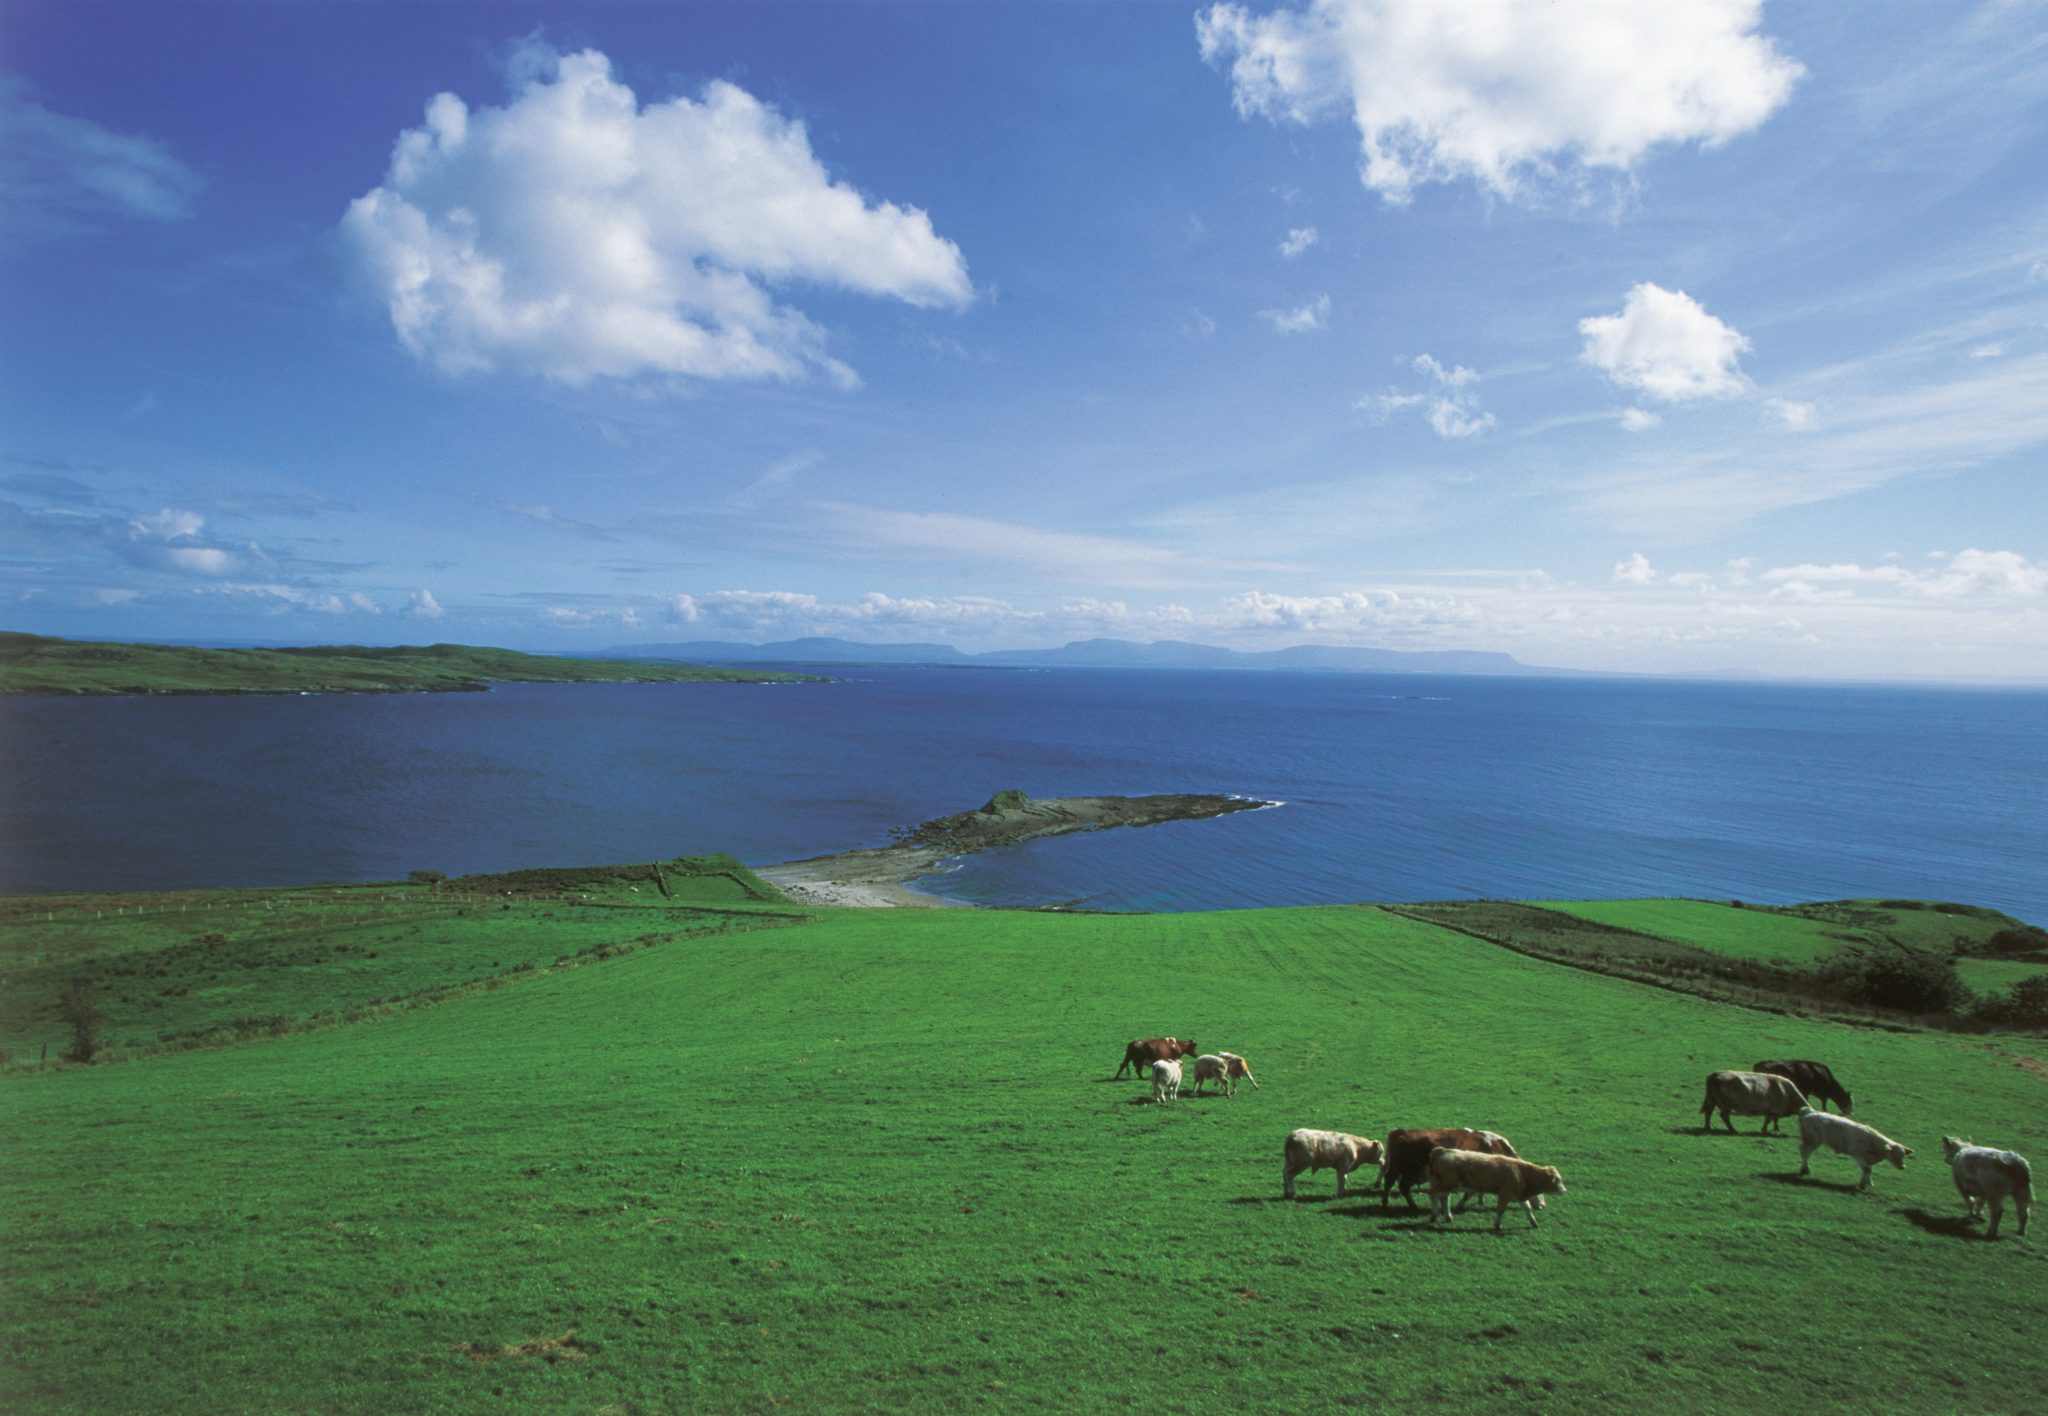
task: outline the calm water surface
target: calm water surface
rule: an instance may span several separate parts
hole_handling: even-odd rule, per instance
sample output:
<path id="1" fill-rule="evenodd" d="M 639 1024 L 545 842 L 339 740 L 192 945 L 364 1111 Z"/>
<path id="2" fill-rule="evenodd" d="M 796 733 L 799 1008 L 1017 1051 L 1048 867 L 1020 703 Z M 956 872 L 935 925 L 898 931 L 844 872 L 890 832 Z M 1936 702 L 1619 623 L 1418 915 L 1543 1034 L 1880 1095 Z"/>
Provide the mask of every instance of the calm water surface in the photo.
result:
<path id="1" fill-rule="evenodd" d="M 977 804 L 1004 787 L 1042 796 L 1173 791 L 1233 792 L 1286 804 L 1215 820 L 1043 841 L 969 858 L 931 886 L 978 903 L 1081 901 L 1099 908 L 1179 909 L 1472 896 L 1551 897 L 1677 894 L 1774 902 L 1862 895 L 1925 896 L 1987 904 L 2048 923 L 2048 695 L 2041 692 L 1446 677 L 876 668 L 824 686 L 632 685 L 505 686 L 488 693 L 378 697 L 0 699 L 0 892 L 282 884 L 627 860 L 724 849 L 755 865 L 887 841 L 890 829 Z"/>

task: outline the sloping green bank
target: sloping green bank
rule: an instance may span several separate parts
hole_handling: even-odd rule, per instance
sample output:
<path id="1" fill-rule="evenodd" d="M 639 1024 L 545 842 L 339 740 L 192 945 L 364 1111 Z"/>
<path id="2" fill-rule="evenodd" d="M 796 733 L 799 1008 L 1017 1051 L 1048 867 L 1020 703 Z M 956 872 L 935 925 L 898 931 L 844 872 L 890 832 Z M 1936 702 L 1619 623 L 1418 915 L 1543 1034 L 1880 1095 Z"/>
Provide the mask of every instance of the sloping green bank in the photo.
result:
<path id="1" fill-rule="evenodd" d="M 350 646 L 213 650 L 173 646 L 75 641 L 0 631 L 0 694 L 134 695 L 212 693 L 286 694 L 300 693 L 474 691 L 494 682 L 691 682 L 786 683 L 819 681 L 808 676 L 646 661 L 558 658 L 501 649 L 458 645 L 378 647 Z"/>
<path id="2" fill-rule="evenodd" d="M 1489 1407 L 1619 1410 L 2024 1410 L 2038 1404 L 2048 1271 L 2034 1242 L 1974 1238 L 1936 1156 L 1943 1132 L 2048 1156 L 2048 1063 L 2038 1042 L 1873 1032 L 1737 1009 L 1552 965 L 1374 908 L 1124 918 L 993 912 L 825 911 L 803 927 L 706 937 L 525 978 L 432 1008 L 230 1049 L 0 1077 L 0 1406 L 20 1411 L 1035 1410 Z M 1393 1125 L 1456 1123 L 1496 1128 L 1569 1182 L 1536 1231 L 1467 1214 L 1447 1234 L 1311 1179 L 1295 1204 L 1279 1200 L 1281 1138 L 1304 1124 L 1379 1135 Z M 1919 1152 L 1859 1196 L 1848 1163 L 1824 1154 L 1800 1183 L 1793 1140 L 1696 1133 L 1702 1076 L 1768 1054 L 1828 1059 L 1855 1091 L 1861 1115 Z M 1153 1107 L 1137 1083 L 1108 1081 L 1128 1037 L 1168 1032 L 1247 1054 L 1263 1089 Z"/>

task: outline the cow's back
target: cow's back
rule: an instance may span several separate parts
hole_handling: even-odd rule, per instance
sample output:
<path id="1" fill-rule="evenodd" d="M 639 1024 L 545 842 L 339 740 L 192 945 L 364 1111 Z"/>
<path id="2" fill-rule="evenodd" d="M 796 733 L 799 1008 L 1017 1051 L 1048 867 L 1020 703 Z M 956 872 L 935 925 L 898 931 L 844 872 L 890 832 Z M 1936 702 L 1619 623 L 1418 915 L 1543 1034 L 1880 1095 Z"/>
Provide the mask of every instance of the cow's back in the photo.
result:
<path id="1" fill-rule="evenodd" d="M 1385 1143 L 1385 1172 L 1388 1186 L 1406 1181 L 1410 1183 L 1426 1175 L 1431 1152 L 1439 1148 L 1451 1150 L 1485 1152 L 1489 1149 L 1487 1133 L 1467 1128 L 1401 1128 L 1390 1132 Z"/>

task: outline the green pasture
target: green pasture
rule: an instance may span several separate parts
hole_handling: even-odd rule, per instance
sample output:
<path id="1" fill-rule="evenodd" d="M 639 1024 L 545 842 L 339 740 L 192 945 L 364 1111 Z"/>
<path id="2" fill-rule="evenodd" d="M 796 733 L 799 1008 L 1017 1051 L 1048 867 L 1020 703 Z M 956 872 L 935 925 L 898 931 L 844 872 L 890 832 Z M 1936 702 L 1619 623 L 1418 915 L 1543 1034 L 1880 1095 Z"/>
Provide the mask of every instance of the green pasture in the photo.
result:
<path id="1" fill-rule="evenodd" d="M 973 911 L 818 911 L 802 925 L 671 939 L 340 1027 L 102 1066 L 0 1075 L 0 1408 L 12 1412 L 347 1412 L 1254 1409 L 1539 1406 L 1561 1409 L 2038 1410 L 2048 1382 L 2048 1266 L 2037 1241 L 1969 1229 L 1937 1154 L 1944 1131 L 2048 1158 L 2048 1049 L 2040 1041 L 1868 1030 L 1747 1011 L 1539 961 L 1372 907 L 1128 917 Z M 1448 1233 L 1309 1176 L 1296 1203 L 1279 1199 L 1281 1139 L 1303 1124 L 1371 1133 L 1427 1123 L 1490 1126 L 1567 1178 L 1538 1230 L 1469 1212 Z M 1858 1195 L 1853 1165 L 1829 1154 L 1798 1184 L 1795 1140 L 1697 1133 L 1702 1077 L 1767 1054 L 1827 1059 L 1856 1093 L 1860 1115 L 1920 1152 Z M 1246 1053 L 1264 1089 L 1150 1106 L 1139 1083 L 1108 1080 L 1129 1037 L 1160 1032 Z M 511 902 L 539 936 L 606 912 L 658 933 L 662 907 Z"/>
<path id="2" fill-rule="evenodd" d="M 583 962 L 678 938 L 785 923 L 792 914 L 775 890 L 727 855 L 665 861 L 657 884 L 654 865 L 523 871 L 430 884 L 416 881 L 279 890 L 139 892 L 0 898 L 0 1056 L 27 1063 L 64 1054 L 73 1036 L 58 999 L 67 981 L 89 977 L 102 1022 L 100 1044 L 117 1052 L 277 1031 L 397 1005 L 567 962 Z"/>
<path id="3" fill-rule="evenodd" d="M 1767 964 L 1781 963 L 1794 968 L 1808 968 L 1847 945 L 1881 943 L 1882 936 L 1869 929 L 1803 915 L 1692 899 L 1634 899 L 1603 901 L 1541 901 L 1540 906 L 1607 926 L 1636 931 L 1685 944 L 1709 953 Z"/>
<path id="4" fill-rule="evenodd" d="M 2016 960 L 1978 959 L 1965 958 L 1957 961 L 1957 968 L 1965 983 L 1977 994 L 2001 993 L 2026 980 L 2048 975 L 2048 965 Z"/>
<path id="5" fill-rule="evenodd" d="M 184 646 L 78 641 L 8 631 L 0 632 L 0 694 L 117 694 L 389 692 L 475 690 L 494 682 L 817 682 L 812 676 L 659 662 L 542 656 L 495 648 L 446 644 L 427 646 L 321 646 L 275 649 L 201 649 Z"/>

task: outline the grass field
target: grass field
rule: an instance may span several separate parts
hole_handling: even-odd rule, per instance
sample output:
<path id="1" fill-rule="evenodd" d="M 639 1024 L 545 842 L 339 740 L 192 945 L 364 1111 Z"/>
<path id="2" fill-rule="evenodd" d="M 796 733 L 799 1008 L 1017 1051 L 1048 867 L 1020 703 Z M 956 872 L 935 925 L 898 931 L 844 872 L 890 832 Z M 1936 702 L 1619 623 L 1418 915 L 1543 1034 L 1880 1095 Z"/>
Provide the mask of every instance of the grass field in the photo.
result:
<path id="1" fill-rule="evenodd" d="M 1883 937 L 1870 930 L 1795 914 L 1689 899 L 1645 899 L 1637 900 L 1536 902 L 1547 908 L 1601 924 L 1651 934 L 1712 953 L 1768 964 L 1782 961 L 1794 968 L 1808 968 L 1846 945 L 1876 943 Z"/>
<path id="2" fill-rule="evenodd" d="M 2048 965 L 2017 960 L 1963 959 L 1956 964 L 1965 982 L 1977 993 L 2002 992 L 2021 982 L 2048 974 Z"/>
<path id="3" fill-rule="evenodd" d="M 0 694 L 113 694 L 405 692 L 483 689 L 489 682 L 817 682 L 805 675 L 655 662 L 541 656 L 495 648 L 452 645 L 376 647 L 354 646 L 212 650 L 178 646 L 77 641 L 0 631 Z"/>
<path id="4" fill-rule="evenodd" d="M 1374 908 L 1118 918 L 976 911 L 825 911 L 799 927 L 687 938 L 326 1030 L 104 1066 L 0 1076 L 0 1406 L 11 1411 L 548 1411 L 1250 1409 L 1442 1403 L 1576 1408 L 2030 1410 L 2047 1387 L 2048 1265 L 2035 1241 L 1975 1238 L 1937 1158 L 1944 1131 L 2048 1157 L 2048 1049 L 2039 1040 L 1880 1032 L 1755 1013 L 1541 962 Z M 1311 1180 L 1297 1203 L 1279 1200 L 1280 1140 L 1301 1124 L 1377 1133 L 1405 1124 L 1487 1125 L 1568 1180 L 1537 1231 L 1468 1214 L 1449 1233 Z M 1859 1196 L 1850 1163 L 1826 1154 L 1799 1184 L 1794 1140 L 1696 1133 L 1702 1075 L 1770 1053 L 1827 1059 L 1857 1093 L 1861 1116 L 1920 1152 Z M 1136 1083 L 1108 1081 L 1128 1037 L 1163 1031 L 1247 1053 L 1264 1089 L 1152 1107 Z"/>

